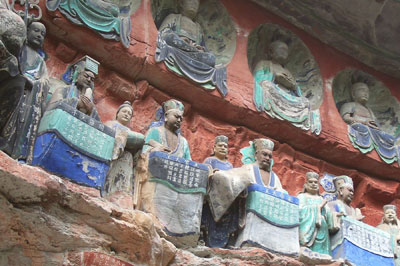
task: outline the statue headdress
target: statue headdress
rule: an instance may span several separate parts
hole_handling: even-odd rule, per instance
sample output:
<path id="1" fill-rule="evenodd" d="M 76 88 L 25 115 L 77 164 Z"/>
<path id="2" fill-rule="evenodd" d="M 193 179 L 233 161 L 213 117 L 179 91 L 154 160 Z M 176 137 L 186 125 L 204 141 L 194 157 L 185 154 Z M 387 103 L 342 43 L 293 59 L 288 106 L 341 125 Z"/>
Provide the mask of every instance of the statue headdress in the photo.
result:
<path id="1" fill-rule="evenodd" d="M 242 158 L 241 160 L 244 164 L 248 164 L 256 162 L 255 156 L 256 150 L 261 149 L 267 149 L 273 151 L 274 147 L 274 143 L 271 140 L 263 138 L 259 138 L 249 142 L 250 146 L 241 149 L 240 152 L 242 154 Z M 271 160 L 271 168 L 272 170 L 273 160 Z"/>
<path id="2" fill-rule="evenodd" d="M 156 121 L 153 121 L 149 126 L 149 128 L 156 127 L 163 125 L 164 125 L 165 121 L 165 116 L 166 112 L 170 110 L 175 109 L 182 111 L 183 114 L 184 110 L 184 106 L 183 103 L 179 101 L 174 99 L 170 99 L 170 100 L 164 102 L 161 107 L 158 108 L 156 112 Z M 178 133 L 180 130 L 179 128 Z"/>
<path id="3" fill-rule="evenodd" d="M 120 105 L 116 113 L 116 118 L 117 116 L 117 115 L 121 109 L 125 107 L 129 107 L 130 108 L 132 112 L 132 117 L 133 115 L 133 110 L 134 112 L 132 105 L 129 101 L 125 101 L 124 103 Z"/>
<path id="4" fill-rule="evenodd" d="M 391 209 L 395 211 L 396 213 L 397 209 L 395 205 L 384 205 L 383 208 L 385 212 L 386 210 Z"/>
<path id="5" fill-rule="evenodd" d="M 218 142 L 223 142 L 228 144 L 228 137 L 224 135 L 220 135 L 216 137 L 215 140 L 215 144 L 220 143 Z"/>
<path id="6" fill-rule="evenodd" d="M 72 64 L 68 66 L 65 72 L 62 77 L 63 80 L 68 84 L 70 84 L 75 83 L 78 75 L 81 71 L 86 70 L 90 71 L 96 75 L 98 74 L 98 67 L 100 63 L 92 58 L 86 55 Z"/>

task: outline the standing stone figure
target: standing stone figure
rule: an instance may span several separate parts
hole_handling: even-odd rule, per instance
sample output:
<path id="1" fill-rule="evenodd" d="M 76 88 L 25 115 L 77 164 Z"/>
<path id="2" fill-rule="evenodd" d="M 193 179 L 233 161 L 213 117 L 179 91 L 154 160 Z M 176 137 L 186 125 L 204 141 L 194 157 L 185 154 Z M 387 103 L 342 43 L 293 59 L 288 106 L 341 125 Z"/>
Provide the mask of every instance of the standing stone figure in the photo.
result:
<path id="1" fill-rule="evenodd" d="M 240 206 L 239 199 L 234 202 L 224 216 L 220 220 L 219 222 L 215 222 L 210 209 L 208 201 L 203 205 L 202 222 L 204 233 L 205 244 L 210 247 L 215 248 L 223 248 L 229 245 L 233 246 L 235 237 L 234 235 L 238 228 L 239 210 Z M 228 170 L 233 168 L 232 164 L 227 160 L 228 148 L 228 137 L 222 135 L 216 137 L 212 155 L 205 159 L 203 163 L 211 166 L 213 172 L 220 170 Z"/>
<path id="2" fill-rule="evenodd" d="M 297 195 L 300 202 L 299 204 L 300 210 L 300 223 L 299 232 L 300 236 L 299 238 L 301 246 L 309 248 L 313 251 L 323 254 L 331 255 L 331 252 L 329 235 L 329 231 L 333 231 L 339 229 L 334 227 L 334 222 L 333 215 L 329 208 L 326 206 L 327 202 L 319 193 L 319 177 L 317 173 L 313 172 L 308 172 L 306 175 L 306 181 L 302 192 Z"/>
<path id="3" fill-rule="evenodd" d="M 20 73 L 18 58 L 21 50 L 26 39 L 26 26 L 22 18 L 10 10 L 10 7 L 7 1 L 0 1 L 0 19 L 1 23 L 0 28 L 0 149 L 4 150 L 4 145 L 8 144 L 8 137 L 6 128 L 11 116 L 15 113 L 16 107 L 23 95 L 27 79 Z"/>
<path id="4" fill-rule="evenodd" d="M 145 137 L 145 144 L 143 148 L 143 153 L 151 149 L 155 149 L 161 151 L 167 152 L 178 157 L 181 157 L 188 160 L 191 160 L 190 152 L 188 144 L 186 139 L 182 136 L 180 132 L 180 128 L 183 118 L 184 107 L 182 103 L 176 100 L 170 100 L 163 103 L 162 107 L 163 111 L 163 114 L 160 120 L 164 119 L 164 121 L 159 121 L 158 124 L 152 124 L 156 125 L 150 128 Z"/>
<path id="5" fill-rule="evenodd" d="M 338 199 L 334 201 L 328 203 L 329 208 L 334 212 L 338 213 L 345 216 L 348 216 L 354 219 L 361 221 L 364 217 L 361 213 L 360 209 L 356 208 L 354 208 L 350 205 L 354 195 L 354 190 L 352 182 L 346 182 L 344 183 L 343 183 L 338 187 L 337 194 Z"/>
<path id="6" fill-rule="evenodd" d="M 25 160 L 30 164 L 32 159 L 34 143 L 36 138 L 39 123 L 45 108 L 48 89 L 49 78 L 47 72 L 43 51 L 41 50 L 46 33 L 46 28 L 41 22 L 33 22 L 28 26 L 27 35 L 27 43 L 23 48 L 19 59 L 22 71 L 24 76 L 30 85 L 25 87 L 23 95 L 17 107 L 3 130 L 2 134 L 7 140 L 7 145 L 2 149 L 16 159 Z"/>
<path id="7" fill-rule="evenodd" d="M 222 95 L 225 96 L 227 92 L 226 83 L 226 69 L 215 66 L 216 56 L 206 48 L 202 28 L 195 20 L 200 4 L 200 0 L 177 0 L 180 14 L 171 14 L 166 17 L 159 28 L 159 36 L 157 45 L 158 49 L 156 56 L 156 62 L 166 61 L 167 65 L 178 69 L 183 74 L 194 81 L 203 84 L 210 83 L 218 88 Z"/>
<path id="8" fill-rule="evenodd" d="M 272 155 L 274 144 L 270 139 L 256 139 L 251 145 L 252 153 L 251 151 L 252 162 L 241 167 L 225 171 L 218 171 L 214 173 L 209 191 L 209 196 L 210 206 L 214 219 L 218 222 L 224 215 L 235 200 L 242 192 L 246 193 L 246 189 L 250 186 L 255 185 L 279 191 L 286 192 L 282 187 L 281 183 L 277 175 L 272 170 Z"/>
<path id="9" fill-rule="evenodd" d="M 132 199 L 133 191 L 133 172 L 135 164 L 133 154 L 144 145 L 144 137 L 141 133 L 134 132 L 129 129 L 129 125 L 133 116 L 133 108 L 130 102 L 126 101 L 118 108 L 115 120 L 106 122 L 105 125 L 115 130 L 115 141 L 111 164 L 107 174 L 105 183 L 102 190 L 102 196 L 106 197 L 110 200 L 116 202 L 122 207 L 131 208 L 133 207 Z"/>
<path id="10" fill-rule="evenodd" d="M 378 228 L 389 233 L 391 236 L 392 244 L 394 255 L 395 261 L 395 265 L 398 266 L 400 265 L 400 223 L 397 217 L 396 212 L 396 206 L 394 205 L 386 205 L 383 207 L 384 211 L 384 215 L 381 222 L 377 227 Z"/>
<path id="11" fill-rule="evenodd" d="M 100 121 L 95 105 L 93 101 L 94 80 L 97 73 L 93 72 L 93 69 L 88 67 L 87 61 L 86 63 L 84 59 L 82 59 L 70 67 L 73 72 L 72 76 L 74 77 L 70 86 L 62 87 L 57 89 L 53 94 L 48 104 L 47 109 L 48 110 L 52 109 L 59 102 L 63 102 L 96 120 Z M 94 61 L 92 58 L 86 57 L 90 59 Z"/>
<path id="12" fill-rule="evenodd" d="M 180 134 L 180 128 L 183 117 L 183 104 L 175 100 L 170 100 L 164 103 L 157 117 L 159 121 L 152 124 L 146 135 L 142 154 L 135 171 L 135 196 L 134 203 L 136 208 L 154 215 L 166 234 L 167 238 L 179 247 L 186 246 L 193 246 L 197 244 L 200 233 L 201 216 L 204 196 L 206 192 L 209 170 L 208 166 L 191 160 L 189 147 L 186 139 Z"/>
<path id="13" fill-rule="evenodd" d="M 289 47 L 284 41 L 276 40 L 269 44 L 268 55 L 268 59 L 259 61 L 254 68 L 253 73 L 255 80 L 254 95 L 254 99 L 257 110 L 264 111 L 273 118 L 277 118 L 281 120 L 287 120 L 297 127 L 307 130 L 311 128 L 313 132 L 319 133 L 321 129 L 321 125 L 319 117 L 319 110 L 311 111 L 309 100 L 302 95 L 302 92 L 291 72 L 285 66 L 289 53 Z"/>
<path id="14" fill-rule="evenodd" d="M 397 138 L 381 130 L 378 124 L 373 112 L 367 105 L 369 98 L 369 86 L 364 82 L 356 82 L 352 84 L 351 93 L 353 101 L 343 104 L 340 109 L 340 113 L 343 119 L 349 126 L 349 137 L 353 144 L 364 153 L 368 152 L 375 148 L 376 151 L 385 162 L 390 163 L 398 160 L 398 148 L 396 144 Z"/>

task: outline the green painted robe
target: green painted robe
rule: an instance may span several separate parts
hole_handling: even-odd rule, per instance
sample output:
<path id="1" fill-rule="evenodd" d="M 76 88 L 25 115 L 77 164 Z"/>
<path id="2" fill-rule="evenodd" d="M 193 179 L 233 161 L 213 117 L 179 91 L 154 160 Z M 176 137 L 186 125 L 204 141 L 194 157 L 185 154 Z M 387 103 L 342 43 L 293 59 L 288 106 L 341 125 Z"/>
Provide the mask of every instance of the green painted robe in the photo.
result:
<path id="1" fill-rule="evenodd" d="M 311 196 L 306 193 L 302 193 L 297 196 L 300 201 L 300 216 L 299 237 L 301 246 L 305 246 L 309 248 L 313 251 L 318 252 L 322 254 L 331 254 L 331 249 L 329 235 L 329 230 L 333 228 L 333 216 L 329 209 L 325 206 L 320 212 L 319 205 L 322 203 L 323 199 L 321 196 L 315 197 Z M 320 225 L 319 229 L 316 225 L 318 220 L 320 220 L 321 227 Z"/>

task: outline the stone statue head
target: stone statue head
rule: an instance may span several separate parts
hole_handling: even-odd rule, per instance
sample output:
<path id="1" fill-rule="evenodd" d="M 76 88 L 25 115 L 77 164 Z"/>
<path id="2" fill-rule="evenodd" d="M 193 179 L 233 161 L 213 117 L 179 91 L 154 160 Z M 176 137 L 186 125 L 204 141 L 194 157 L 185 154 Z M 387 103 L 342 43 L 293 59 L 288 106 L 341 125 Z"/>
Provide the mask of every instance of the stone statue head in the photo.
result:
<path id="1" fill-rule="evenodd" d="M 178 7 L 180 14 L 181 14 L 190 18 L 193 19 L 195 18 L 198 12 L 200 4 L 200 0 L 178 0 Z"/>
<path id="2" fill-rule="evenodd" d="M 27 33 L 27 42 L 29 46 L 36 50 L 42 48 L 43 43 L 46 33 L 46 29 L 44 25 L 42 23 L 38 22 L 33 22 L 28 26 Z"/>
<path id="3" fill-rule="evenodd" d="M 120 123 L 125 126 L 128 126 L 133 116 L 133 108 L 130 102 L 129 101 L 125 101 L 118 109 L 116 115 L 116 120 Z"/>
<path id="4" fill-rule="evenodd" d="M 288 57 L 289 53 L 289 49 L 288 45 L 284 42 L 279 40 L 277 40 L 270 43 L 268 51 L 268 54 L 271 60 L 279 63 L 283 65 L 286 61 Z"/>
<path id="5" fill-rule="evenodd" d="M 351 177 L 344 175 L 340 175 L 342 176 L 337 176 L 333 178 L 333 180 L 336 191 L 338 191 L 338 189 L 342 184 L 347 183 L 351 184 L 353 187 L 353 182 L 351 178 Z"/>
<path id="6" fill-rule="evenodd" d="M 172 99 L 163 103 L 162 107 L 165 115 L 164 119 L 165 123 L 165 127 L 174 132 L 175 132 L 180 128 L 183 118 L 184 108 L 183 104 L 179 101 L 174 99 Z"/>
<path id="7" fill-rule="evenodd" d="M 369 88 L 367 84 L 363 82 L 357 82 L 353 84 L 351 88 L 351 93 L 352 99 L 356 102 L 360 103 L 360 104 L 364 105 L 368 102 L 369 98 Z"/>
<path id="8" fill-rule="evenodd" d="M 354 194 L 354 189 L 352 184 L 348 183 L 344 183 L 340 185 L 338 189 L 338 199 L 342 201 L 348 205 L 352 202 Z"/>
<path id="9" fill-rule="evenodd" d="M 398 224 L 398 221 L 396 213 L 396 206 L 394 205 L 385 205 L 383 206 L 384 212 L 384 216 L 382 222 L 388 224 Z"/>
<path id="10" fill-rule="evenodd" d="M 271 140 L 262 138 L 258 139 L 255 139 L 253 142 L 255 149 L 255 156 L 256 162 L 260 168 L 266 171 L 270 171 L 271 169 L 273 148 L 274 148 L 274 144 Z"/>
<path id="11" fill-rule="evenodd" d="M 95 75 L 94 73 L 90 71 L 85 69 L 81 69 L 78 73 L 76 83 L 77 88 L 80 90 L 82 90 L 88 88 L 94 88 L 94 83 Z"/>
<path id="12" fill-rule="evenodd" d="M 165 114 L 165 127 L 172 131 L 172 132 L 176 132 L 179 128 L 180 129 L 183 118 L 183 113 L 181 110 L 177 109 L 169 109 Z"/>
<path id="13" fill-rule="evenodd" d="M 306 175 L 306 181 L 304 184 L 303 188 L 303 192 L 306 192 L 315 195 L 319 195 L 319 177 L 318 173 L 314 172 L 307 172 Z"/>
<path id="14" fill-rule="evenodd" d="M 221 160 L 225 160 L 227 158 L 228 150 L 228 137 L 224 136 L 225 135 L 220 135 L 215 138 L 215 142 L 213 150 L 213 152 L 210 156 L 214 156 Z"/>

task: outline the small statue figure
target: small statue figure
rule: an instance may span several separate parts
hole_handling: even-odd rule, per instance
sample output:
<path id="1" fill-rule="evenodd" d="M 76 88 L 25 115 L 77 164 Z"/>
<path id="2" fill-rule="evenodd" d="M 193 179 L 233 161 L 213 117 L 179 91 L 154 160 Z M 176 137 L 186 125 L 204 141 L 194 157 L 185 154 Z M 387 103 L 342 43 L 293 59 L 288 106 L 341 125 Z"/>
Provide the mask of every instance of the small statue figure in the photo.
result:
<path id="1" fill-rule="evenodd" d="M 243 152 L 243 148 L 241 152 L 244 153 L 245 157 L 251 157 L 244 166 L 225 171 L 218 171 L 212 176 L 212 180 L 209 191 L 209 197 L 210 207 L 213 214 L 214 220 L 218 222 L 235 200 L 242 192 L 246 194 L 246 189 L 252 186 L 259 186 L 263 188 L 268 188 L 286 193 L 282 186 L 278 176 L 272 171 L 272 155 L 274 144 L 271 140 L 261 138 L 253 141 L 250 146 Z"/>
<path id="2" fill-rule="evenodd" d="M 203 163 L 211 166 L 213 170 L 228 170 L 233 168 L 232 164 L 227 160 L 228 150 L 228 137 L 224 136 L 225 135 L 220 135 L 215 138 L 214 149 L 213 147 L 213 152 L 210 157 L 206 158 Z"/>
<path id="3" fill-rule="evenodd" d="M 51 109 L 60 101 L 64 102 L 74 108 L 96 120 L 100 121 L 93 99 L 94 80 L 97 73 L 93 72 L 93 68 L 89 68 L 87 61 L 93 61 L 98 64 L 98 62 L 86 56 L 82 59 L 81 59 L 76 63 L 69 67 L 73 73 L 72 76 L 77 78 L 73 80 L 71 85 L 62 88 L 58 88 L 53 94 L 47 106 L 47 110 Z"/>
<path id="4" fill-rule="evenodd" d="M 11 11 L 8 1 L 0 1 L 0 21 L 2 21 L 2 25 L 0 28 L 0 149 L 4 150 L 4 145 L 8 144 L 6 127 L 10 118 L 15 111 L 21 98 L 22 98 L 27 81 L 20 72 L 18 58 L 22 48 L 26 39 L 26 26 L 20 16 Z"/>
<path id="5" fill-rule="evenodd" d="M 130 9 L 126 6 L 121 8 L 110 1 L 102 0 L 46 0 L 46 6 L 48 10 L 53 11 L 57 9 L 71 21 L 76 24 L 80 25 L 84 25 L 95 30 L 102 36 L 107 39 L 114 39 L 121 42 L 127 49 L 130 44 L 131 21 L 129 15 L 121 15 L 123 9 Z"/>
<path id="6" fill-rule="evenodd" d="M 375 149 L 379 155 L 385 162 L 390 163 L 398 160 L 397 149 L 397 138 L 381 130 L 372 110 L 367 105 L 369 98 L 369 93 L 368 80 L 357 81 L 363 77 L 353 78 L 354 83 L 351 88 L 351 93 L 353 102 L 344 103 L 340 109 L 340 113 L 343 119 L 349 126 L 349 135 L 350 139 L 355 146 L 364 153 L 368 152 Z"/>
<path id="7" fill-rule="evenodd" d="M 376 119 L 371 109 L 368 107 L 366 105 L 369 99 L 369 88 L 367 84 L 363 82 L 357 82 L 352 85 L 351 92 L 352 98 L 354 101 L 343 104 L 340 109 L 340 113 L 343 119 L 346 123 L 351 125 L 355 123 L 360 123 L 373 128 L 379 129 Z"/>
<path id="8" fill-rule="evenodd" d="M 141 133 L 134 132 L 129 129 L 129 125 L 133 116 L 133 107 L 129 101 L 126 101 L 118 108 L 115 120 L 106 122 L 105 125 L 115 130 L 116 134 L 112 159 L 109 170 L 107 174 L 105 183 L 102 190 L 102 195 L 113 201 L 117 201 L 121 207 L 123 205 L 127 208 L 132 208 L 133 182 L 134 184 L 133 175 L 133 170 L 135 166 L 134 155 L 144 144 L 144 137 Z M 126 198 L 123 194 L 127 194 L 131 197 Z"/>
<path id="9" fill-rule="evenodd" d="M 300 202 L 299 204 L 300 210 L 300 222 L 299 233 L 300 245 L 309 248 L 313 251 L 318 253 L 330 255 L 331 254 L 329 234 L 330 231 L 336 231 L 340 228 L 335 227 L 333 214 L 326 205 L 327 201 L 320 196 L 319 191 L 319 177 L 317 173 L 313 172 L 308 172 L 306 175 L 306 181 L 302 192 L 297 195 Z"/>
<path id="10" fill-rule="evenodd" d="M 202 222 L 205 244 L 210 247 L 215 248 L 222 248 L 234 245 L 235 233 L 238 229 L 239 209 L 239 202 L 237 199 L 230 207 L 226 214 L 221 218 L 219 222 L 215 222 L 210 209 L 208 201 L 203 205 Z M 212 155 L 204 160 L 204 164 L 210 165 L 214 173 L 215 172 L 221 170 L 228 170 L 233 168 L 232 164 L 227 160 L 228 148 L 228 137 L 222 135 L 216 137 Z"/>
<path id="11" fill-rule="evenodd" d="M 44 112 L 48 90 L 49 79 L 42 49 L 43 42 L 46 34 L 46 28 L 41 22 L 33 22 L 28 26 L 27 35 L 27 43 L 23 48 L 19 59 L 22 71 L 29 84 L 24 90 L 24 93 L 17 107 L 12 115 L 3 131 L 3 137 L 7 138 L 7 143 L 3 150 L 14 158 L 31 163 L 34 145 L 40 120 Z"/>
<path id="12" fill-rule="evenodd" d="M 161 108 L 157 112 L 156 117 L 157 121 L 152 123 L 149 127 L 149 129 L 145 136 L 145 142 L 142 150 L 142 154 L 139 162 L 138 163 L 137 174 L 135 174 L 135 178 L 134 207 L 137 208 L 142 209 L 142 185 L 150 182 L 146 182 L 148 177 L 147 155 L 152 151 L 160 151 L 168 153 L 172 155 L 186 159 L 191 161 L 190 150 L 187 141 L 180 133 L 180 128 L 183 118 L 184 107 L 182 102 L 172 99 L 163 103 Z"/>
<path id="13" fill-rule="evenodd" d="M 159 151 L 167 152 L 178 157 L 185 158 L 183 159 L 191 160 L 190 152 L 188 144 L 186 139 L 181 135 L 180 130 L 181 125 L 183 118 L 184 107 L 182 103 L 176 100 L 170 100 L 163 103 L 162 109 L 163 113 L 158 123 L 151 125 L 149 130 L 146 134 L 145 140 L 145 144 L 143 148 L 143 153 L 151 149 L 155 149 Z"/>
<path id="14" fill-rule="evenodd" d="M 384 211 L 384 215 L 381 222 L 377 227 L 378 228 L 389 233 L 391 236 L 392 244 L 394 255 L 395 261 L 395 265 L 398 266 L 400 265 L 400 223 L 397 217 L 396 212 L 396 206 L 394 205 L 384 205 L 383 207 Z"/>
<path id="15" fill-rule="evenodd" d="M 255 105 L 258 111 L 264 111 L 273 118 L 277 118 L 281 120 L 287 120 L 297 127 L 307 130 L 310 129 L 318 135 L 321 130 L 321 125 L 319 115 L 319 110 L 311 110 L 309 100 L 302 95 L 302 91 L 297 84 L 295 79 L 292 74 L 285 66 L 289 53 L 289 47 L 284 41 L 278 39 L 271 42 L 268 49 L 268 59 L 259 61 L 254 68 L 253 75 L 255 79 L 254 96 Z"/>
<path id="16" fill-rule="evenodd" d="M 338 199 L 334 201 L 328 203 L 329 208 L 334 212 L 338 213 L 340 217 L 340 215 L 348 216 L 359 221 L 361 221 L 364 217 L 361 213 L 360 209 L 356 208 L 354 208 L 350 205 L 352 200 L 353 200 L 354 190 L 352 182 L 345 182 L 340 185 L 339 186 L 337 190 L 337 195 Z"/>
<path id="17" fill-rule="evenodd" d="M 223 96 L 227 95 L 226 78 L 226 71 L 225 67 L 216 67 L 215 64 L 216 59 L 215 55 L 206 48 L 202 29 L 199 23 L 194 20 L 197 14 L 201 0 L 178 0 L 179 14 L 171 14 L 166 17 L 159 28 L 159 36 L 157 45 L 158 49 L 156 53 L 156 61 L 160 62 L 165 60 L 168 66 L 174 67 L 179 69 L 180 73 L 198 83 L 204 84 L 211 83 L 211 85 L 216 86 Z"/>

